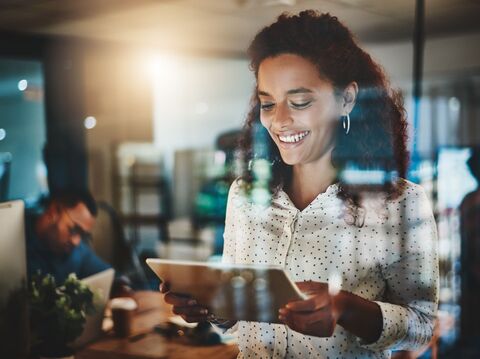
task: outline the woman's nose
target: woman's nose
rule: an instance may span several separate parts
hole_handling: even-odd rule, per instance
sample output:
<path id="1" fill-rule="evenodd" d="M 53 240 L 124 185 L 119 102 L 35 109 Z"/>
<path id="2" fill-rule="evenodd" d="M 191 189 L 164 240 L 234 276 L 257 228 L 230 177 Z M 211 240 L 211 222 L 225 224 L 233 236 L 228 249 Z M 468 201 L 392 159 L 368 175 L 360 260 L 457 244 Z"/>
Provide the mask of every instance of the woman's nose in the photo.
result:
<path id="1" fill-rule="evenodd" d="M 292 123 L 293 121 L 288 105 L 284 103 L 279 103 L 276 108 L 273 121 L 273 127 L 279 129 L 288 125 Z"/>

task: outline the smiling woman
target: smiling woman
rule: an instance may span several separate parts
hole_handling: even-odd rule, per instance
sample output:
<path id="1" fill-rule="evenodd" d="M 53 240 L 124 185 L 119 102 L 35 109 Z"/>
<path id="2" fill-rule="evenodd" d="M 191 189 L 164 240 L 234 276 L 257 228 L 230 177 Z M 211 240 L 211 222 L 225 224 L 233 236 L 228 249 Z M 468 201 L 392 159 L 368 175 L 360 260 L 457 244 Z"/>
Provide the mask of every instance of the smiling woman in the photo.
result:
<path id="1" fill-rule="evenodd" d="M 403 179 L 408 159 L 406 148 L 406 122 L 400 97 L 391 89 L 380 67 L 356 44 L 350 31 L 333 16 L 306 10 L 297 15 L 281 15 L 276 22 L 259 32 L 250 47 L 251 64 L 257 83 L 245 128 L 242 146 L 246 172 L 231 186 L 227 208 L 223 261 L 227 263 L 280 265 L 287 270 L 308 299 L 292 302 L 279 310 L 278 317 L 281 324 L 246 322 L 224 322 L 221 326 L 237 332 L 241 358 L 253 357 L 286 358 L 390 358 L 392 349 L 415 350 L 427 344 L 432 336 L 437 306 L 438 270 L 435 223 L 427 197 L 420 187 Z M 208 311 L 193 299 L 179 296 L 164 287 L 165 299 L 188 321 L 209 320 Z M 352 165 L 386 174 L 382 186 L 359 186 L 346 182 L 341 170 Z M 265 182 L 265 174 L 269 174 L 270 203 L 256 203 L 254 194 L 256 182 Z M 259 129 L 262 125 L 269 135 L 261 137 Z M 272 164 L 271 172 L 258 164 Z"/>

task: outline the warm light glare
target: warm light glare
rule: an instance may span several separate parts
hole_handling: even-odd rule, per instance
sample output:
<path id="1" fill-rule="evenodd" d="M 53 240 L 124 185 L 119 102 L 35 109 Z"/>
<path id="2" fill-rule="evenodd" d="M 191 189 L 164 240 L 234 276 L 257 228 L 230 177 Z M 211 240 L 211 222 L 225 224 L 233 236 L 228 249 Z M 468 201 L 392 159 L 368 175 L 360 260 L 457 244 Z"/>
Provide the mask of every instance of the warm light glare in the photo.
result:
<path id="1" fill-rule="evenodd" d="M 0 141 L 4 139 L 5 139 L 6 135 L 6 131 L 2 128 L 0 128 Z"/>
<path id="2" fill-rule="evenodd" d="M 18 82 L 18 88 L 20 91 L 24 91 L 26 90 L 28 85 L 28 81 L 25 79 L 23 79 Z"/>
<path id="3" fill-rule="evenodd" d="M 84 121 L 84 125 L 86 129 L 93 129 L 96 125 L 97 121 L 95 117 L 91 116 L 87 116 Z"/>
<path id="4" fill-rule="evenodd" d="M 162 82 L 165 87 L 170 87 L 174 86 L 178 84 L 179 76 L 179 71 L 178 60 L 171 56 L 163 55 L 157 55 L 150 58 L 148 67 L 151 75 L 156 79 Z"/>

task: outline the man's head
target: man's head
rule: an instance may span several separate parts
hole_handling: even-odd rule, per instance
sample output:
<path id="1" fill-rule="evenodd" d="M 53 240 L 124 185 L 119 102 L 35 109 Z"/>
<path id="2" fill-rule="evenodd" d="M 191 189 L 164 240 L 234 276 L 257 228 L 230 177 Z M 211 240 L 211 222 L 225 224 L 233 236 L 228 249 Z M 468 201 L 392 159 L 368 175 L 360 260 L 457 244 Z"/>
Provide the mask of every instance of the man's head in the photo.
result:
<path id="1" fill-rule="evenodd" d="M 37 227 L 37 232 L 39 236 L 47 245 L 53 253 L 60 256 L 69 254 L 74 248 L 79 245 L 82 239 L 89 239 L 93 227 L 95 223 L 95 218 L 97 214 L 97 207 L 95 201 L 90 193 L 86 191 L 64 192 L 52 194 L 45 204 L 45 210 L 39 220 Z"/>

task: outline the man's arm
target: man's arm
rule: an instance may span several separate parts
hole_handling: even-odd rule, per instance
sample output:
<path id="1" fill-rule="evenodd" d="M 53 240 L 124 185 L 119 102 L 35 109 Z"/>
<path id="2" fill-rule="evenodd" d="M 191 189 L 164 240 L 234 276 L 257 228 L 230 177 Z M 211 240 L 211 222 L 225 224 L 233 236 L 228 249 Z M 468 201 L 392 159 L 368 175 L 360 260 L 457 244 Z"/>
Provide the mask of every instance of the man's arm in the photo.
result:
<path id="1" fill-rule="evenodd" d="M 111 266 L 98 257 L 91 247 L 86 244 L 82 242 L 78 245 L 79 254 L 81 257 L 80 263 L 80 267 L 77 274 L 79 278 L 84 278 L 97 273 L 105 270 L 111 268 Z"/>

